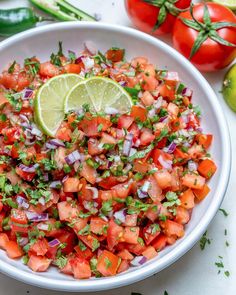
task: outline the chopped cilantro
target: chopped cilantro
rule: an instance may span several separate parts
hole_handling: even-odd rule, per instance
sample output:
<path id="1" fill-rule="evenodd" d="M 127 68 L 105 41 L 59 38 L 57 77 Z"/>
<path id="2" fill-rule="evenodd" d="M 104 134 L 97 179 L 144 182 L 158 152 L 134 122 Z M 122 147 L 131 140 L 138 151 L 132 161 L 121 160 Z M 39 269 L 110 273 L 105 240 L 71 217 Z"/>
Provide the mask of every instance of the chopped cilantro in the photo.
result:
<path id="1" fill-rule="evenodd" d="M 211 244 L 211 240 L 208 238 L 207 237 L 207 230 L 203 235 L 200 240 L 200 246 L 201 250 L 204 250 L 206 245 L 209 244 Z"/>
<path id="2" fill-rule="evenodd" d="M 97 239 L 93 239 L 92 244 L 92 252 L 93 252 L 100 247 L 100 243 Z"/>
<path id="3" fill-rule="evenodd" d="M 14 61 L 8 69 L 8 73 L 12 74 L 13 73 L 15 69 L 16 61 Z"/>
<path id="4" fill-rule="evenodd" d="M 81 251 L 85 251 L 87 248 L 84 243 L 80 240 L 78 241 L 78 245 Z"/>
<path id="5" fill-rule="evenodd" d="M 107 269 L 112 266 L 112 263 L 106 256 L 104 260 L 105 261 L 105 265 L 106 269 Z"/>
<path id="6" fill-rule="evenodd" d="M 78 232 L 79 235 L 88 235 L 90 232 L 90 226 L 88 223 L 85 227 Z"/>
<path id="7" fill-rule="evenodd" d="M 220 208 L 219 211 L 222 212 L 225 217 L 226 217 L 230 214 L 227 212 L 226 211 L 226 210 L 222 208 Z"/>
<path id="8" fill-rule="evenodd" d="M 224 273 L 226 277 L 229 277 L 230 276 L 230 272 L 229 271 L 225 271 Z"/>
<path id="9" fill-rule="evenodd" d="M 68 260 L 67 259 L 65 256 L 61 256 L 59 257 L 55 260 L 55 264 L 61 269 L 65 267 L 66 265 Z"/>
<path id="10" fill-rule="evenodd" d="M 108 213 L 112 211 L 113 207 L 112 209 L 112 202 L 113 201 L 109 200 L 104 202 L 103 201 L 101 211 L 105 216 L 109 214 Z"/>

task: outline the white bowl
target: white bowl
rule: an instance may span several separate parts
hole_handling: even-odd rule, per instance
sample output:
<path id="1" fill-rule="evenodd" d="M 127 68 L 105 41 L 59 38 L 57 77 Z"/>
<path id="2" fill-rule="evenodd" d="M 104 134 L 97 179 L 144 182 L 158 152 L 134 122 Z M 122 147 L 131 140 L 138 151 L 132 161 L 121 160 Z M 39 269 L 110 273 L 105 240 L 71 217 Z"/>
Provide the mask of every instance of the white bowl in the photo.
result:
<path id="1" fill-rule="evenodd" d="M 228 184 L 231 162 L 231 156 L 230 141 L 227 124 L 216 96 L 212 89 L 207 82 L 191 63 L 176 51 L 162 42 L 148 35 L 132 29 L 108 24 L 96 23 L 76 23 L 60 23 L 41 27 L 19 34 L 0 43 L 0 64 L 2 68 L 12 60 L 23 61 L 26 57 L 37 56 L 42 61 L 47 60 L 52 52 L 56 52 L 58 47 L 58 41 L 63 41 L 63 49 L 77 51 L 83 48 L 83 42 L 87 40 L 93 40 L 98 48 L 102 51 L 114 46 L 125 48 L 128 59 L 140 55 L 149 57 L 151 62 L 157 64 L 159 68 L 166 68 L 173 71 L 177 71 L 184 83 L 194 90 L 193 102 L 200 105 L 202 112 L 202 124 L 205 132 L 214 134 L 214 140 L 211 153 L 217 164 L 218 170 L 210 182 L 211 192 L 204 201 L 194 208 L 191 220 L 187 226 L 185 236 L 173 245 L 166 248 L 159 255 L 142 266 L 134 268 L 113 277 L 84 280 L 75 280 L 71 277 L 61 274 L 53 266 L 47 273 L 34 273 L 20 261 L 8 259 L 4 251 L 0 250 L 0 271 L 18 280 L 44 288 L 68 291 L 95 291 L 115 288 L 142 280 L 162 270 L 174 262 L 188 251 L 199 240 L 216 213 L 223 199 Z"/>

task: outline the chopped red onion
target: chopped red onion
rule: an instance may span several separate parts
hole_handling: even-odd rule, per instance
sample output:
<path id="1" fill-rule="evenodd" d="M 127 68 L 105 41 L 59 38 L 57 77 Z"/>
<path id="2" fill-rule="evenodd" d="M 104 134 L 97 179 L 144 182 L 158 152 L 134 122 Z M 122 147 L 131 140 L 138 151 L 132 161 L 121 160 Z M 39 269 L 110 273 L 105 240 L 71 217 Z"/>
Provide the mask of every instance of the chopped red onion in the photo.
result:
<path id="1" fill-rule="evenodd" d="M 137 139 L 134 144 L 135 147 L 139 147 L 141 143 L 140 139 Z"/>
<path id="2" fill-rule="evenodd" d="M 162 96 L 161 98 L 160 96 L 154 103 L 153 105 L 156 110 L 161 108 L 163 100 Z"/>
<path id="3" fill-rule="evenodd" d="M 29 205 L 26 199 L 23 197 L 19 195 L 17 195 L 16 200 L 17 203 L 19 208 L 21 208 L 28 209 L 29 207 Z"/>
<path id="4" fill-rule="evenodd" d="M 87 70 L 92 69 L 94 66 L 94 60 L 93 59 L 88 57 L 84 57 L 83 59 L 82 57 L 82 61 L 84 65 L 86 71 Z"/>
<path id="5" fill-rule="evenodd" d="M 197 132 L 202 133 L 203 131 L 204 130 L 200 127 L 199 127 L 195 129 Z"/>
<path id="6" fill-rule="evenodd" d="M 154 108 L 150 110 L 149 110 L 148 114 L 148 118 L 153 118 L 156 114 L 156 109 Z"/>
<path id="7" fill-rule="evenodd" d="M 55 181 L 51 182 L 51 184 L 49 186 L 49 188 L 60 189 L 62 186 L 62 182 L 60 181 Z"/>
<path id="8" fill-rule="evenodd" d="M 132 141 L 134 136 L 132 133 L 128 133 L 126 136 L 126 138 L 124 142 L 123 147 L 122 153 L 126 156 L 129 156 L 132 145 Z"/>
<path id="9" fill-rule="evenodd" d="M 127 86 L 127 82 L 125 81 L 119 81 L 119 84 L 123 87 Z"/>
<path id="10" fill-rule="evenodd" d="M 55 239 L 53 240 L 48 243 L 50 247 L 55 247 L 59 245 L 60 245 L 61 242 L 57 239 Z"/>
<path id="11" fill-rule="evenodd" d="M 151 184 L 149 181 L 145 181 L 142 187 L 141 188 L 142 191 L 144 192 L 148 192 L 148 190 Z"/>
<path id="12" fill-rule="evenodd" d="M 137 151 L 137 149 L 133 148 L 131 148 L 130 151 L 129 155 L 130 157 L 134 155 Z"/>
<path id="13" fill-rule="evenodd" d="M 38 229 L 41 230 L 48 231 L 50 227 L 50 225 L 48 224 L 43 223 L 39 223 L 37 226 Z"/>
<path id="14" fill-rule="evenodd" d="M 104 179 L 100 177 L 97 177 L 96 179 L 96 183 L 98 183 L 102 181 Z"/>
<path id="15" fill-rule="evenodd" d="M 120 222 L 125 223 L 126 213 L 126 209 L 122 209 L 122 210 L 116 212 L 112 215 L 116 218 L 114 219 L 118 219 Z"/>
<path id="16" fill-rule="evenodd" d="M 189 171 L 193 172 L 196 171 L 197 171 L 198 167 L 197 163 L 193 161 L 188 161 L 188 167 Z"/>
<path id="17" fill-rule="evenodd" d="M 22 248 L 23 247 L 28 244 L 29 241 L 27 237 L 21 237 L 19 240 L 19 244 Z"/>
<path id="18" fill-rule="evenodd" d="M 103 220 L 108 222 L 110 220 L 104 215 L 100 215 L 100 216 Z"/>
<path id="19" fill-rule="evenodd" d="M 172 161 L 170 160 L 164 160 L 161 154 L 158 159 L 158 160 L 162 166 L 164 168 L 170 170 L 172 169 Z"/>
<path id="20" fill-rule="evenodd" d="M 37 222 L 46 221 L 48 220 L 48 213 L 43 213 L 39 214 L 35 212 L 30 211 L 26 211 L 27 218 L 31 221 Z"/>
<path id="21" fill-rule="evenodd" d="M 140 266 L 144 264 L 147 260 L 148 259 L 144 256 L 137 256 L 130 262 L 132 266 Z"/>
<path id="22" fill-rule="evenodd" d="M 44 181 L 47 182 L 49 179 L 49 174 L 48 173 L 44 173 L 43 176 Z"/>
<path id="23" fill-rule="evenodd" d="M 97 199 L 98 197 L 98 189 L 94 187 L 86 186 L 86 189 L 88 189 L 92 191 L 93 193 L 93 199 Z"/>
<path id="24" fill-rule="evenodd" d="M 183 89 L 182 94 L 183 95 L 187 97 L 191 98 L 193 94 L 193 91 L 190 89 L 186 87 L 186 88 Z"/>
<path id="25" fill-rule="evenodd" d="M 74 151 L 65 157 L 65 160 L 68 165 L 72 165 L 73 164 L 81 159 L 81 157 L 80 153 L 76 150 Z"/>
<path id="26" fill-rule="evenodd" d="M 86 57 L 83 55 L 79 56 L 75 61 L 75 64 L 78 64 L 82 62 L 82 58 Z"/>
<path id="27" fill-rule="evenodd" d="M 32 127 L 31 132 L 31 134 L 37 136 L 38 137 L 42 137 L 42 133 L 40 129 L 38 129 L 38 128 L 33 122 L 31 126 Z"/>
<path id="28" fill-rule="evenodd" d="M 114 158 L 114 160 L 116 163 L 121 161 L 121 159 L 119 155 L 115 155 Z"/>
<path id="29" fill-rule="evenodd" d="M 22 100 L 25 100 L 31 97 L 32 97 L 34 91 L 32 89 L 28 88 L 26 88 L 22 93 L 23 95 Z"/>
<path id="30" fill-rule="evenodd" d="M 44 197 L 40 197 L 38 201 L 38 203 L 40 203 L 43 207 L 45 205 L 45 201 Z"/>
<path id="31" fill-rule="evenodd" d="M 63 183 L 70 177 L 67 175 L 63 177 L 62 182 Z"/>
<path id="32" fill-rule="evenodd" d="M 31 166 L 27 166 L 23 164 L 20 164 L 19 167 L 22 171 L 29 173 L 34 173 L 39 166 L 39 164 L 35 164 Z"/>
<path id="33" fill-rule="evenodd" d="M 109 115 L 114 115 L 119 113 L 120 112 L 116 109 L 112 107 L 108 107 L 108 105 L 105 109 L 105 113 Z"/>
<path id="34" fill-rule="evenodd" d="M 50 143 L 49 144 L 54 146 L 57 147 L 65 147 L 65 144 L 63 143 L 64 142 L 58 139 L 52 139 L 50 140 L 46 143 Z"/>
<path id="35" fill-rule="evenodd" d="M 85 49 L 87 50 L 89 54 L 94 55 L 96 55 L 97 51 L 97 49 L 95 43 L 92 41 L 85 41 L 84 44 Z"/>
<path id="36" fill-rule="evenodd" d="M 159 122 L 167 123 L 169 121 L 169 117 L 167 116 L 163 116 L 165 117 L 161 117 L 159 120 Z"/>
<path id="37" fill-rule="evenodd" d="M 137 192 L 138 196 L 140 199 L 147 198 L 148 197 L 148 193 L 146 192 L 144 192 L 140 189 L 138 189 Z"/>
<path id="38" fill-rule="evenodd" d="M 25 115 L 21 114 L 18 116 L 25 122 L 29 124 L 29 120 Z"/>
<path id="39" fill-rule="evenodd" d="M 181 117 L 183 121 L 183 122 L 187 124 L 189 121 L 189 115 L 187 114 L 182 114 Z"/>
<path id="40" fill-rule="evenodd" d="M 129 163 L 128 163 L 123 170 L 124 174 L 125 173 L 129 172 L 132 168 L 132 165 Z"/>
<path id="41" fill-rule="evenodd" d="M 177 146 L 174 142 L 171 142 L 169 146 L 164 148 L 163 150 L 168 153 L 171 154 L 174 152 Z"/>

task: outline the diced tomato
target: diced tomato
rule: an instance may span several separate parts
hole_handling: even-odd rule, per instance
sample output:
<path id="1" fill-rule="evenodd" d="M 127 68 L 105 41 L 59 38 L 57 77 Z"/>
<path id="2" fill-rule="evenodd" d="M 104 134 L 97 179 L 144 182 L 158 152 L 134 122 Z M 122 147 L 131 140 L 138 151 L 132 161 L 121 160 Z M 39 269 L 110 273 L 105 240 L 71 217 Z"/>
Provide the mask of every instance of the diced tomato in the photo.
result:
<path id="1" fill-rule="evenodd" d="M 69 254 L 74 251 L 73 250 L 75 245 L 76 237 L 75 233 L 71 231 L 64 231 L 62 234 L 58 235 L 57 234 L 57 239 L 63 244 L 65 244 L 65 247 L 61 250 L 63 254 Z"/>
<path id="2" fill-rule="evenodd" d="M 90 138 L 88 141 L 88 153 L 92 156 L 101 154 L 104 150 L 104 149 L 99 146 L 99 142 L 98 140 L 94 138 Z"/>
<path id="3" fill-rule="evenodd" d="M 106 131 L 112 124 L 109 119 L 107 119 L 103 117 L 91 117 L 90 115 L 86 115 L 84 119 L 80 121 L 78 125 L 79 129 L 82 129 L 86 136 L 92 137 L 97 136 L 102 132 Z M 101 128 L 101 129 L 98 128 L 100 124 Z"/>
<path id="4" fill-rule="evenodd" d="M 118 198 L 123 198 L 123 199 L 127 197 L 129 195 L 131 188 L 131 183 L 127 182 L 125 183 L 119 184 L 114 186 L 113 188 L 112 186 L 112 190 L 114 190 Z"/>
<path id="5" fill-rule="evenodd" d="M 44 238 L 40 238 L 42 239 L 38 239 L 34 244 L 30 246 L 29 252 L 29 256 L 32 255 L 40 256 L 44 256 L 47 252 L 49 248 L 49 245 L 46 239 Z"/>
<path id="6" fill-rule="evenodd" d="M 133 213 L 134 214 L 129 215 L 127 213 L 125 217 L 125 221 L 124 225 L 126 226 L 130 226 L 132 227 L 137 225 L 138 214 Z"/>
<path id="7" fill-rule="evenodd" d="M 120 273 L 125 271 L 129 269 L 130 265 L 128 261 L 126 260 L 122 260 L 118 268 L 117 273 Z"/>
<path id="8" fill-rule="evenodd" d="M 141 56 L 140 57 L 136 57 L 131 60 L 131 66 L 135 68 L 138 67 L 147 65 L 148 61 L 149 60 L 145 57 Z"/>
<path id="9" fill-rule="evenodd" d="M 172 161 L 172 155 L 168 154 L 161 150 L 156 148 L 156 149 L 153 150 L 152 155 L 153 161 L 157 166 L 159 169 L 163 169 L 164 168 L 160 162 L 160 158 L 161 156 L 161 160 L 165 162 L 170 161 Z"/>
<path id="10" fill-rule="evenodd" d="M 142 253 L 142 255 L 148 259 L 149 260 L 157 256 L 158 254 L 154 247 L 152 246 L 148 246 Z"/>
<path id="11" fill-rule="evenodd" d="M 79 279 L 86 279 L 91 277 L 91 269 L 89 263 L 84 259 L 77 257 L 73 259 L 72 259 L 70 263 L 71 263 L 72 270 L 74 277 L 74 278 Z"/>
<path id="12" fill-rule="evenodd" d="M 74 223 L 73 230 L 74 230 L 76 234 L 86 226 L 88 222 L 88 218 L 75 218 L 77 219 L 73 220 L 73 225 Z"/>
<path id="13" fill-rule="evenodd" d="M 73 253 L 72 255 L 69 255 L 71 256 L 67 258 L 67 262 L 65 266 L 59 270 L 61 271 L 61 272 L 68 275 L 73 275 L 72 267 L 71 263 L 75 257 Z"/>
<path id="14" fill-rule="evenodd" d="M 90 234 L 86 235 L 78 235 L 78 238 L 87 246 L 91 249 L 95 248 L 94 247 L 94 244 L 95 246 L 98 242 L 98 240 L 97 236 L 96 236 L 93 234 Z"/>
<path id="15" fill-rule="evenodd" d="M 171 220 L 167 220 L 161 224 L 164 226 L 164 233 L 168 236 L 177 236 L 178 238 L 183 237 L 184 233 L 184 230 L 183 225 L 178 223 Z"/>
<path id="16" fill-rule="evenodd" d="M 213 138 L 214 137 L 210 134 L 197 134 L 195 138 L 196 138 L 196 142 L 200 145 L 201 145 L 206 149 L 208 149 L 211 145 Z"/>
<path id="17" fill-rule="evenodd" d="M 108 249 L 111 250 L 116 246 L 121 238 L 123 238 L 124 233 L 124 229 L 120 226 L 115 223 L 113 219 L 111 219 L 108 224 L 107 235 L 107 239 Z"/>
<path id="18" fill-rule="evenodd" d="M 105 250 L 104 250 L 100 256 L 98 258 L 97 270 L 104 276 L 112 276 L 116 274 L 120 263 L 120 258 L 112 253 L 112 252 Z"/>
<path id="19" fill-rule="evenodd" d="M 59 129 L 58 130 L 56 134 L 56 138 L 64 141 L 69 141 L 71 140 L 72 132 L 69 126 L 69 124 L 68 124 L 64 122 L 63 122 Z"/>
<path id="20" fill-rule="evenodd" d="M 176 216 L 174 221 L 176 221 L 178 223 L 182 224 L 186 224 L 188 223 L 190 219 L 190 215 L 188 210 L 180 206 L 179 205 L 176 209 Z"/>
<path id="21" fill-rule="evenodd" d="M 157 182 L 158 186 L 162 189 L 165 189 L 170 187 L 171 185 L 172 178 L 170 173 L 166 170 L 159 170 L 158 172 L 154 173 L 154 177 Z"/>
<path id="22" fill-rule="evenodd" d="M 189 157 L 188 153 L 181 151 L 181 149 L 180 148 L 176 148 L 174 152 L 174 155 L 176 160 L 176 164 L 182 165 L 186 163 L 189 158 Z"/>
<path id="23" fill-rule="evenodd" d="M 138 119 L 142 122 L 144 122 L 147 118 L 147 110 L 143 107 L 137 105 L 133 105 L 135 106 L 132 106 L 130 116 L 137 120 Z"/>
<path id="24" fill-rule="evenodd" d="M 84 247 L 80 247 L 80 245 L 78 245 L 73 248 L 75 249 L 77 256 L 80 258 L 85 259 L 87 260 L 92 258 L 93 256 L 93 252 L 89 249 L 91 248 L 89 248 L 84 245 Z"/>
<path id="25" fill-rule="evenodd" d="M 141 160 L 137 159 L 134 161 L 133 170 L 133 171 L 138 172 L 144 174 L 150 169 L 150 165 L 147 163 Z"/>
<path id="26" fill-rule="evenodd" d="M 162 97 L 166 98 L 171 101 L 175 99 L 175 91 L 174 87 L 164 84 L 162 84 L 158 86 L 158 88 L 159 92 Z"/>
<path id="27" fill-rule="evenodd" d="M 9 100 L 6 98 L 5 93 L 1 92 L 0 93 L 0 107 L 7 103 L 9 103 Z M 0 76 L 0 80 L 1 82 L 1 78 Z"/>
<path id="28" fill-rule="evenodd" d="M 119 62 L 123 60 L 125 51 L 123 50 L 125 49 L 109 49 L 106 53 L 106 58 L 111 61 L 114 62 Z"/>
<path id="29" fill-rule="evenodd" d="M 119 183 L 117 177 L 113 176 L 110 176 L 103 179 L 103 180 L 98 183 L 100 187 L 101 187 L 108 190 L 111 189 L 111 188 Z"/>
<path id="30" fill-rule="evenodd" d="M 95 169 L 87 164 L 86 162 L 83 162 L 81 172 L 80 170 L 80 175 L 86 179 L 86 180 L 92 184 L 95 184 L 97 175 L 96 169 Z"/>
<path id="31" fill-rule="evenodd" d="M 65 221 L 71 221 L 73 219 L 78 217 L 79 213 L 79 209 L 78 205 L 77 205 L 72 202 L 65 201 L 63 202 L 59 202 L 57 205 L 59 216 L 60 220 Z"/>
<path id="32" fill-rule="evenodd" d="M 30 182 L 31 181 L 33 180 L 36 174 L 34 173 L 36 172 L 26 172 L 21 169 L 22 168 L 16 167 L 15 170 L 18 175 L 23 179 Z"/>
<path id="33" fill-rule="evenodd" d="M 23 252 L 19 245 L 18 246 L 17 242 L 13 241 L 9 241 L 7 242 L 6 242 L 5 246 L 6 252 L 9 257 L 13 259 L 22 257 L 24 253 Z"/>
<path id="34" fill-rule="evenodd" d="M 112 200 L 115 196 L 116 198 L 116 194 L 115 191 L 111 190 L 105 190 L 107 191 L 99 190 L 99 199 L 103 201 Z"/>
<path id="35" fill-rule="evenodd" d="M 140 129 L 138 127 L 136 123 L 133 123 L 129 129 L 129 131 L 132 135 L 133 133 L 133 142 L 136 142 L 139 137 L 140 133 Z"/>
<path id="36" fill-rule="evenodd" d="M 185 174 L 182 178 L 182 184 L 190 188 L 195 189 L 202 189 L 204 187 L 205 183 L 205 178 L 201 177 L 203 176 L 192 174 Z"/>
<path id="37" fill-rule="evenodd" d="M 55 76 L 59 75 L 60 71 L 58 67 L 57 67 L 51 63 L 49 62 L 44 62 L 46 63 L 41 63 L 40 66 L 39 74 L 44 77 L 50 78 Z"/>
<path id="38" fill-rule="evenodd" d="M 79 74 L 81 71 L 81 65 L 79 64 L 68 64 L 64 66 L 64 69 L 66 73 L 72 73 Z"/>
<path id="39" fill-rule="evenodd" d="M 99 217 L 92 217 L 90 221 L 90 228 L 91 232 L 95 233 L 93 234 L 103 235 L 106 231 L 106 229 L 108 225 L 108 223 L 101 218 Z"/>
<path id="40" fill-rule="evenodd" d="M 158 252 L 165 248 L 167 243 L 167 238 L 164 234 L 160 234 L 152 243 L 151 245 L 155 248 L 155 250 L 159 251 Z"/>
<path id="41" fill-rule="evenodd" d="M 49 268 L 51 261 L 51 260 L 45 257 L 32 255 L 30 257 L 27 265 L 35 272 L 45 272 Z"/>
<path id="42" fill-rule="evenodd" d="M 205 184 L 202 189 L 193 189 L 194 194 L 199 202 L 203 200 L 208 194 L 210 191 L 210 189 L 208 185 L 206 184 Z"/>
<path id="43" fill-rule="evenodd" d="M 149 106 L 153 105 L 154 101 L 154 99 L 152 95 L 149 91 L 145 91 L 142 96 L 141 99 L 141 100 L 145 106 Z"/>
<path id="44" fill-rule="evenodd" d="M 201 161 L 199 165 L 198 166 L 198 172 L 204 177 L 208 179 L 212 177 L 216 171 L 217 169 L 217 167 L 213 161 L 209 159 L 204 159 L 206 160 Z"/>
<path id="45" fill-rule="evenodd" d="M 166 72 L 164 78 L 163 78 L 165 82 L 166 85 L 172 86 L 176 86 L 179 81 L 179 76 L 177 72 L 168 72 L 170 71 Z"/>
<path id="46" fill-rule="evenodd" d="M 28 222 L 27 217 L 25 211 L 24 211 L 17 209 L 12 209 L 11 212 L 11 221 L 16 223 L 23 224 L 27 224 Z"/>
<path id="47" fill-rule="evenodd" d="M 143 128 L 141 132 L 140 139 L 140 144 L 145 146 L 146 145 L 150 144 L 155 138 L 155 136 L 150 129 L 147 128 Z"/>
<path id="48" fill-rule="evenodd" d="M 138 243 L 139 231 L 139 227 L 128 227 L 126 226 L 124 230 L 123 239 L 126 243 L 131 244 L 136 244 Z"/>
<path id="49" fill-rule="evenodd" d="M 156 180 L 153 175 L 149 176 L 147 180 L 149 183 L 148 194 L 150 197 L 154 202 L 159 201 L 162 199 L 162 191 L 158 185 Z"/>
<path id="50" fill-rule="evenodd" d="M 6 246 L 9 241 L 9 239 L 6 233 L 0 233 L 0 248 L 4 250 L 6 250 Z"/>
<path id="51" fill-rule="evenodd" d="M 195 197 L 192 190 L 190 189 L 188 189 L 180 195 L 179 199 L 181 203 L 181 206 L 186 209 L 191 209 L 195 206 L 194 199 Z"/>
<path id="52" fill-rule="evenodd" d="M 160 233 L 160 229 L 158 224 L 151 224 L 144 227 L 143 231 L 143 235 L 146 245 L 152 244 L 151 243 Z"/>
<path id="53" fill-rule="evenodd" d="M 64 181 L 63 186 L 63 191 L 67 193 L 68 192 L 79 192 L 80 188 L 81 188 L 80 186 L 80 182 L 78 178 L 73 177 L 69 177 Z"/>
<path id="54" fill-rule="evenodd" d="M 0 214 L 3 208 L 3 204 L 0 200 Z"/>
<path id="55" fill-rule="evenodd" d="M 131 260 L 135 257 L 126 249 L 122 249 L 124 250 L 119 251 L 117 255 L 119 257 L 124 260 Z"/>
<path id="56" fill-rule="evenodd" d="M 118 128 L 122 129 L 123 128 L 127 129 L 131 126 L 134 121 L 134 117 L 133 117 L 129 115 L 123 114 L 125 115 L 121 115 L 118 119 Z"/>
<path id="57" fill-rule="evenodd" d="M 2 132 L 2 133 L 4 136 L 4 143 L 10 145 L 8 144 L 13 144 L 17 141 L 18 141 L 21 135 L 21 129 L 20 131 L 19 127 L 12 127 L 10 128 L 5 128 Z"/>
<path id="58" fill-rule="evenodd" d="M 112 136 L 104 132 L 103 132 L 101 136 L 101 142 L 99 142 L 103 145 L 104 144 L 111 144 L 115 145 L 117 143 L 116 139 Z"/>
<path id="59" fill-rule="evenodd" d="M 125 244 L 125 248 L 132 253 L 136 255 L 141 255 L 142 253 L 146 248 L 146 246 L 139 243 L 135 244 L 133 244 L 123 243 Z"/>

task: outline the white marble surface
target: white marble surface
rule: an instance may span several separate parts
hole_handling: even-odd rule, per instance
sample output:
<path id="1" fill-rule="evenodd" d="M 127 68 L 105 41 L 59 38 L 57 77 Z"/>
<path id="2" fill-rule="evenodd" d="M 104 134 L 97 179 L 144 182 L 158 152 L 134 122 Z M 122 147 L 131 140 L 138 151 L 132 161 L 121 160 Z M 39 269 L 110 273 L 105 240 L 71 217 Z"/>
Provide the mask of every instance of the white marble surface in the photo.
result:
<path id="1" fill-rule="evenodd" d="M 208 229 L 208 235 L 211 239 L 211 244 L 206 246 L 204 251 L 200 250 L 199 244 L 197 244 L 183 257 L 172 266 L 158 274 L 150 278 L 133 285 L 109 291 L 96 293 L 106 295 L 118 295 L 120 294 L 129 295 L 133 292 L 137 292 L 145 295 L 163 295 L 165 290 L 171 295 L 220 295 L 224 294 L 231 295 L 236 295 L 236 226 L 235 228 L 236 220 L 235 208 L 236 202 L 236 191 L 234 178 L 236 174 L 236 158 L 234 153 L 236 150 L 236 134 L 235 130 L 236 124 L 236 115 L 228 109 L 220 93 L 221 83 L 225 71 L 221 71 L 213 74 L 204 75 L 208 80 L 218 95 L 218 98 L 222 106 L 222 110 L 225 114 L 229 125 L 232 143 L 233 159 L 231 177 L 229 185 L 222 207 L 228 211 L 230 216 L 226 217 L 220 212 L 216 215 Z M 97 13 L 101 15 L 103 21 L 128 26 L 132 26 L 125 12 L 123 0 L 72 0 L 70 1 L 91 14 Z M 19 282 L 0 274 L 0 295 L 23 295 L 27 294 L 38 295 L 58 295 L 63 293 L 33 287 Z M 6 1 L 0 0 L 0 9 L 3 8 L 27 5 L 27 1 L 21 0 L 10 0 Z M 230 272 L 230 276 L 226 277 L 223 271 L 217 275 L 218 270 L 214 263 L 219 260 L 218 256 L 222 256 L 225 269 Z M 163 41 L 170 42 L 169 38 L 163 38 Z M 229 248 L 224 245 L 227 240 L 229 244 Z M 227 236 L 223 235 L 226 228 L 227 230 Z"/>

